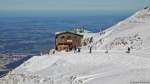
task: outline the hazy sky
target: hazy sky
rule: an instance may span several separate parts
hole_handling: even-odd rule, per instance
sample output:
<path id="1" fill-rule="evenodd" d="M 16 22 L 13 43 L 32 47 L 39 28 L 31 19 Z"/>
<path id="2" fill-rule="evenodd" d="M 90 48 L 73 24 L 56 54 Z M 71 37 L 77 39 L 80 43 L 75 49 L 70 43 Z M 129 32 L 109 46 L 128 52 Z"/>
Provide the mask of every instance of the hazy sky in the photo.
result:
<path id="1" fill-rule="evenodd" d="M 28 11 L 39 11 L 43 10 L 45 11 L 49 10 L 47 11 L 54 10 L 63 10 L 61 11 L 66 10 L 136 10 L 144 7 L 148 5 L 150 5 L 150 0 L 0 0 L 0 10 L 5 11 L 15 11 L 20 10 L 25 11 L 23 10 Z"/>

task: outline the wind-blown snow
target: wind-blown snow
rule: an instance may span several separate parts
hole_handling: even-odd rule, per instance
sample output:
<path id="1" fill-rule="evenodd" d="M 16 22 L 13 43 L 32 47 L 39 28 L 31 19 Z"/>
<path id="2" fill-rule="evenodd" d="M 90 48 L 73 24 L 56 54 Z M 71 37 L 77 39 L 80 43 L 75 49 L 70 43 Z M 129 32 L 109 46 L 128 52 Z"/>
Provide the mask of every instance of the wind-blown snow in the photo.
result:
<path id="1" fill-rule="evenodd" d="M 102 32 L 94 33 L 85 33 L 84 41 L 88 43 L 87 45 L 82 47 L 80 53 L 74 53 L 73 51 L 69 52 L 56 52 L 56 54 L 49 54 L 41 56 L 35 56 L 18 67 L 11 72 L 8 73 L 8 75 L 0 79 L 0 84 L 137 84 L 150 84 L 150 32 L 150 8 L 146 8 L 139 11 L 132 16 L 123 21 L 122 21 L 108 29 Z M 131 53 L 126 53 L 128 47 L 131 47 Z M 89 46 L 92 46 L 92 52 L 90 55 L 89 50 Z M 93 38 L 92 42 L 88 42 L 88 40 L 92 38 Z M 106 54 L 105 51 L 109 51 Z"/>

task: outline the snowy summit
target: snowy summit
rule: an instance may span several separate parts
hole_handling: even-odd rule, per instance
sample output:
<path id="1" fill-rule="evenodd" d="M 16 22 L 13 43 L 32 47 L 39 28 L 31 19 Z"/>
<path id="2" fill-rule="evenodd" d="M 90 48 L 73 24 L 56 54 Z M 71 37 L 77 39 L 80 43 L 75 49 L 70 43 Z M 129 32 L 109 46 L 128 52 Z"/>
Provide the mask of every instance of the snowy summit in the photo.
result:
<path id="1" fill-rule="evenodd" d="M 12 71 L 2 78 L 0 78 L 0 84 L 137 84 L 150 84 L 150 28 L 150 8 L 148 7 L 147 7 L 143 9 L 135 13 L 135 14 L 128 18 L 124 20 L 102 32 L 94 33 L 85 33 L 84 36 L 83 42 L 87 42 L 87 45 L 82 47 L 80 52 L 76 52 L 72 51 L 68 52 L 63 51 L 61 52 L 55 52 L 55 54 L 50 53 L 46 55 L 40 56 L 35 56 L 30 59 Z M 92 42 L 88 42 L 87 38 L 92 38 L 90 37 L 94 38 Z"/>

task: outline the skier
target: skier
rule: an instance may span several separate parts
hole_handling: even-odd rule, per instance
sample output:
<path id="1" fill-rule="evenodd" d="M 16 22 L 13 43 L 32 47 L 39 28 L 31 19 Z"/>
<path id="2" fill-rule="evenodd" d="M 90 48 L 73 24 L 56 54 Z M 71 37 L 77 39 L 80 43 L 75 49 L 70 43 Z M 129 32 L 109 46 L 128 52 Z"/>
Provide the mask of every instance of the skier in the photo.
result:
<path id="1" fill-rule="evenodd" d="M 74 49 L 74 52 L 75 54 L 77 50 L 76 46 L 72 49 Z"/>
<path id="2" fill-rule="evenodd" d="M 127 52 L 128 53 L 130 53 L 131 50 L 130 47 L 128 47 Z"/>
<path id="3" fill-rule="evenodd" d="M 82 49 L 78 48 L 78 52 L 81 52 L 81 50 Z"/>
<path id="4" fill-rule="evenodd" d="M 54 49 L 52 53 L 55 54 L 55 50 Z"/>
<path id="5" fill-rule="evenodd" d="M 89 53 L 92 53 L 92 47 L 91 45 Z"/>

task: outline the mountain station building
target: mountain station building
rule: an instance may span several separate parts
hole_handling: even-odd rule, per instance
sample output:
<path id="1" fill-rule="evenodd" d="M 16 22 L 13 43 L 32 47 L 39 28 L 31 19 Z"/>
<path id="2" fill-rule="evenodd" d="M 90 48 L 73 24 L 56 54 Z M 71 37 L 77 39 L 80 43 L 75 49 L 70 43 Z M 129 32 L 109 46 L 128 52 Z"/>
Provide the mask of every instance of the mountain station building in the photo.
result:
<path id="1" fill-rule="evenodd" d="M 82 45 L 81 44 L 83 37 L 84 36 L 80 33 L 83 33 L 83 30 L 79 29 L 74 29 L 76 30 L 68 31 L 67 31 L 56 33 L 55 42 L 55 49 L 59 51 L 60 51 L 64 50 L 69 51 L 75 48 L 81 47 Z"/>

